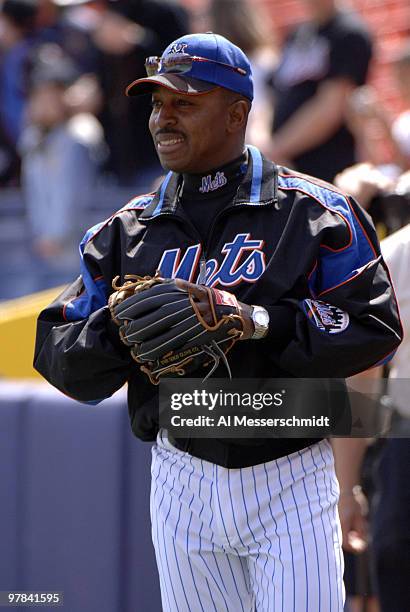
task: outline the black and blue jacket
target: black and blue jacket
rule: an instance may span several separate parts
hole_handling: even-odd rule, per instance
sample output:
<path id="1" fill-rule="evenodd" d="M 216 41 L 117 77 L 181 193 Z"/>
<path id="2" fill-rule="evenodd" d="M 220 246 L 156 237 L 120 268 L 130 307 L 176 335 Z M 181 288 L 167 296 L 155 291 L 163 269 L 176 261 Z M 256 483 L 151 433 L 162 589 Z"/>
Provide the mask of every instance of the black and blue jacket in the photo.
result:
<path id="1" fill-rule="evenodd" d="M 229 355 L 233 378 L 312 377 L 344 378 L 389 360 L 402 338 L 402 328 L 388 270 L 381 256 L 378 240 L 370 218 L 353 199 L 331 185 L 276 165 L 262 157 L 257 148 L 249 147 L 249 159 L 246 172 L 234 199 L 222 209 L 213 221 L 206 241 L 202 241 L 179 202 L 178 192 L 181 176 L 170 172 L 155 193 L 135 198 L 110 218 L 89 230 L 81 243 L 81 275 L 39 315 L 34 366 L 49 382 L 65 393 L 81 401 L 97 401 L 109 396 L 127 382 L 130 419 L 134 434 L 144 440 L 154 440 L 158 430 L 157 388 L 152 386 L 131 359 L 128 348 L 120 342 L 116 325 L 112 323 L 107 305 L 112 279 L 118 275 L 123 279 L 126 274 L 153 275 L 158 268 L 164 277 L 177 277 L 196 282 L 201 268 L 206 268 L 206 284 L 231 291 L 242 302 L 264 306 L 270 313 L 270 332 L 264 340 L 238 342 Z M 229 468 L 250 465 L 288 454 L 309 444 L 309 440 L 277 440 L 271 439 L 262 455 L 248 447 L 243 458 L 243 447 L 237 452 L 234 441 L 224 441 L 225 463 Z M 213 460 L 212 447 L 219 441 L 209 440 L 206 459 Z"/>

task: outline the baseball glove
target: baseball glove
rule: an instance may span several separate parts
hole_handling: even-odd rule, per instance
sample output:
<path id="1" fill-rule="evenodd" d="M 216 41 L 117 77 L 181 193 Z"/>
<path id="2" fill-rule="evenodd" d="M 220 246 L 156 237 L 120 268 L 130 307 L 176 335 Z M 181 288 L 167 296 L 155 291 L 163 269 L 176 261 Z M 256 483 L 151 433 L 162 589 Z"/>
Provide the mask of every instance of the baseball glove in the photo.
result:
<path id="1" fill-rule="evenodd" d="M 120 326 L 119 330 L 122 341 L 130 348 L 132 356 L 153 384 L 158 384 L 161 378 L 176 375 L 183 376 L 202 367 L 210 367 L 204 379 L 212 375 L 220 362 L 224 363 L 231 378 L 230 369 L 226 354 L 242 336 L 244 324 L 236 298 L 230 293 L 174 279 L 163 279 L 157 272 L 154 277 L 125 276 L 125 282 L 122 286 L 117 286 L 118 276 L 113 281 L 114 293 L 110 296 L 108 302 L 113 320 Z"/>

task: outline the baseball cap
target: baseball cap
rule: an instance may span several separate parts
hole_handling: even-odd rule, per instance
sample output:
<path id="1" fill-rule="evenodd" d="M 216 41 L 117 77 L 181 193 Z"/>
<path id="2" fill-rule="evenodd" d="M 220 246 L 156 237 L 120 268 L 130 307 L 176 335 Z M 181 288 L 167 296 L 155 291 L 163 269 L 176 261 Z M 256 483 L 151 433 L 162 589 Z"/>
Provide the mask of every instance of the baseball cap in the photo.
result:
<path id="1" fill-rule="evenodd" d="M 197 95 L 211 90 L 219 86 L 237 92 L 252 101 L 253 97 L 253 84 L 251 67 L 248 59 L 244 52 L 225 37 L 211 32 L 186 35 L 172 42 L 165 50 L 160 58 L 147 58 L 146 65 L 148 74 L 150 69 L 156 73 L 149 76 L 135 80 L 126 88 L 126 95 L 131 96 L 150 93 L 155 85 L 161 85 L 171 90 L 190 95 Z"/>

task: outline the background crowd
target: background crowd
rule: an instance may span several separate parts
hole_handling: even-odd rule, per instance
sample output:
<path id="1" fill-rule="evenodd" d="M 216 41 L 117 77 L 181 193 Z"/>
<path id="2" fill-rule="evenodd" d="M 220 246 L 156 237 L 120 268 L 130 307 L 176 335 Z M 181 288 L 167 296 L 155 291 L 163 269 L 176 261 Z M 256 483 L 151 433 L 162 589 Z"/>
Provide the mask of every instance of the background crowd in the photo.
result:
<path id="1" fill-rule="evenodd" d="M 399 244 L 409 244 L 410 200 L 410 8 L 405 0 L 359 0 L 348 2 L 329 0 L 185 0 L 0 0 L 0 301 L 71 281 L 78 271 L 77 245 L 88 227 L 120 208 L 131 196 L 151 190 L 162 174 L 147 128 L 150 105 L 146 97 L 126 98 L 124 92 L 126 85 L 143 74 L 145 57 L 160 54 L 167 44 L 187 32 L 212 30 L 227 37 L 245 50 L 253 65 L 255 97 L 248 128 L 248 140 L 274 161 L 333 183 L 356 197 L 372 216 L 381 239 L 401 229 Z M 374 596 L 382 587 L 376 559 L 356 561 L 348 560 L 347 582 L 350 610 L 408 610 L 397 585 L 399 607 L 386 607 L 386 592 L 378 599 Z M 401 558 L 404 570 L 409 571 L 409 529 L 397 535 L 398 545 L 389 559 Z M 371 445 L 365 467 L 372 474 L 383 450 Z M 398 456 L 389 448 L 390 469 L 397 468 Z M 389 241 L 390 254 L 395 242 Z"/>
<path id="2" fill-rule="evenodd" d="M 354 194 L 372 214 L 383 236 L 407 223 L 410 152 L 410 44 L 407 39 L 410 18 L 403 1 L 403 14 L 395 17 L 396 40 L 385 50 L 387 36 L 379 37 L 380 23 L 367 24 L 353 8 L 361 9 L 365 17 L 381 4 L 375 0 L 342 2 L 344 11 L 335 12 L 336 0 L 207 0 L 179 2 L 164 0 L 2 0 L 0 10 L 0 255 L 7 256 L 7 269 L 0 270 L 0 299 L 11 298 L 67 282 L 77 270 L 77 244 L 88 227 L 124 204 L 132 195 L 149 191 L 162 173 L 146 126 L 150 110 L 149 97 L 126 98 L 123 91 L 128 83 L 144 73 L 145 57 L 159 54 L 169 42 L 189 31 L 210 30 L 223 34 L 243 48 L 252 61 L 256 93 L 248 129 L 248 142 L 254 144 L 275 161 L 336 184 Z M 368 74 L 378 76 L 382 66 L 392 84 L 386 97 L 386 88 L 374 88 Z M 386 21 L 401 0 L 385 1 Z"/>

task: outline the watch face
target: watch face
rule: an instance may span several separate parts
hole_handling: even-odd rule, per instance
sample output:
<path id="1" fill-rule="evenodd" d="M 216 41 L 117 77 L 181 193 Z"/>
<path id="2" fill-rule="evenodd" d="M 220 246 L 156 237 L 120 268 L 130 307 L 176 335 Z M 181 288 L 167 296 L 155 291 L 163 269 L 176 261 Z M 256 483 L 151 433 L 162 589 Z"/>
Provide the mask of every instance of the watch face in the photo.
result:
<path id="1" fill-rule="evenodd" d="M 257 311 L 254 316 L 255 322 L 259 325 L 264 326 L 262 327 L 267 327 L 269 323 L 269 316 L 266 312 L 262 311 Z"/>

